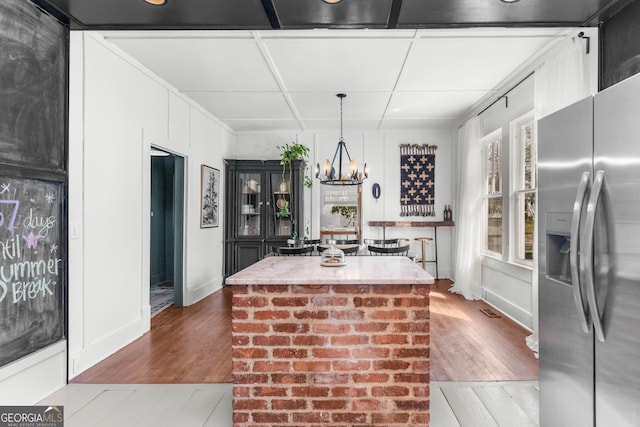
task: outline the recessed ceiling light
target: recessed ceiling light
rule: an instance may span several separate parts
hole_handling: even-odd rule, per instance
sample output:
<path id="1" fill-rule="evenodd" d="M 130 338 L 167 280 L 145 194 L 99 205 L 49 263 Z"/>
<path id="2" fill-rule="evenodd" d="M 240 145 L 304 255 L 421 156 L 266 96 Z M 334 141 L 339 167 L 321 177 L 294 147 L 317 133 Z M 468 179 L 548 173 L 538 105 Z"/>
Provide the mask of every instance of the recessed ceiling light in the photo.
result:
<path id="1" fill-rule="evenodd" d="M 156 5 L 164 5 L 166 2 L 166 0 L 142 0 L 149 4 Z"/>
<path id="2" fill-rule="evenodd" d="M 499 0 L 505 3 L 514 3 L 520 1 L 518 0 Z"/>
<path id="3" fill-rule="evenodd" d="M 323 0 L 325 3 L 334 4 L 341 2 L 343 0 Z"/>

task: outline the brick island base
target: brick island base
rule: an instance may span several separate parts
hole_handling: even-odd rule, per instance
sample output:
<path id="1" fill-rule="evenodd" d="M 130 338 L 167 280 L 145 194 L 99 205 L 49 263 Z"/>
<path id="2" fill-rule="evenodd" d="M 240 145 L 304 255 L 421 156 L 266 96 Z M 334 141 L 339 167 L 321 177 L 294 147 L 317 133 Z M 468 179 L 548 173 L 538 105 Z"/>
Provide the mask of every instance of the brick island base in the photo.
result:
<path id="1" fill-rule="evenodd" d="M 232 321 L 233 345 L 233 426 L 315 426 L 319 425 L 344 426 L 429 426 L 429 286 L 425 284 L 357 284 L 271 285 L 233 285 Z"/>

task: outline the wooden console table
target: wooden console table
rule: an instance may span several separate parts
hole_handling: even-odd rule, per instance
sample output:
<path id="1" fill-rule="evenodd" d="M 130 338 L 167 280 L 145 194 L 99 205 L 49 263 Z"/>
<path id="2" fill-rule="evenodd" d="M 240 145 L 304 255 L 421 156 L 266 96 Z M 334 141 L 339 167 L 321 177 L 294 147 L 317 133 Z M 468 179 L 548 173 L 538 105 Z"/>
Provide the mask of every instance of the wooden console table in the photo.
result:
<path id="1" fill-rule="evenodd" d="M 386 239 L 386 227 L 429 227 L 434 229 L 434 259 L 426 262 L 435 263 L 436 273 L 435 279 L 439 279 L 438 270 L 438 261 L 437 238 L 437 227 L 454 227 L 454 221 L 368 221 L 368 225 L 371 227 L 383 227 L 383 239 Z"/>
<path id="2" fill-rule="evenodd" d="M 347 236 L 347 238 L 360 239 L 359 232 L 355 229 L 349 229 L 343 228 L 345 229 L 320 229 L 320 238 L 322 243 L 324 243 L 324 238 L 327 236 L 331 236 L 332 239 L 337 235 Z"/>

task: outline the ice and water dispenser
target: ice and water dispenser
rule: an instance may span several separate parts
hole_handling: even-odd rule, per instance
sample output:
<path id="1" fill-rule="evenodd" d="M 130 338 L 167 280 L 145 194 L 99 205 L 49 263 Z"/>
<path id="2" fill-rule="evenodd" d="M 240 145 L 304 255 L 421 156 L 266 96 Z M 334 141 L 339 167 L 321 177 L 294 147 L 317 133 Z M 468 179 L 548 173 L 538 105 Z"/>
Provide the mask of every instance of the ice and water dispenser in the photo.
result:
<path id="1" fill-rule="evenodd" d="M 570 235 L 571 229 L 572 213 L 567 213 L 547 212 L 546 215 L 546 276 L 551 279 L 570 285 L 571 285 L 570 255 L 569 255 L 571 244 L 578 244 L 578 242 L 571 242 Z"/>

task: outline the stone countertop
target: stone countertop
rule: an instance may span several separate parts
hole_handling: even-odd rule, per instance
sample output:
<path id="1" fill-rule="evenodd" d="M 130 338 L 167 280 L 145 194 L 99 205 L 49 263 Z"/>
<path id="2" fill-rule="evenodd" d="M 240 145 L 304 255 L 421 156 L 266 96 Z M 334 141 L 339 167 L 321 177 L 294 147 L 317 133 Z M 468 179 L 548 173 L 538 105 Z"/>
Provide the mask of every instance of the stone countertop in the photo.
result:
<path id="1" fill-rule="evenodd" d="M 263 259 L 226 279 L 226 283 L 230 285 L 265 285 L 280 284 L 287 285 L 291 284 L 302 285 L 329 285 L 342 284 L 346 285 L 433 284 L 435 279 L 407 257 L 393 256 L 345 256 L 346 265 L 338 267 L 326 267 L 320 265 L 321 257 L 317 256 L 271 256 Z"/>

